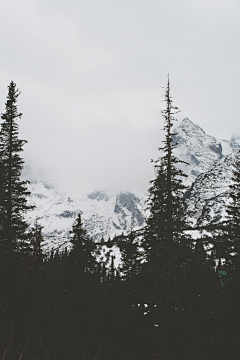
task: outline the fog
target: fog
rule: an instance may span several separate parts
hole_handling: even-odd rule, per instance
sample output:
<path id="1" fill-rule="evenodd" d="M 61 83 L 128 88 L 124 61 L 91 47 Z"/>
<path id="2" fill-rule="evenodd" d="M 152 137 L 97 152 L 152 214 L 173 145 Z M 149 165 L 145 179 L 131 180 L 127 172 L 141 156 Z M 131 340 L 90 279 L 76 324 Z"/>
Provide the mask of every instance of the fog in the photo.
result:
<path id="1" fill-rule="evenodd" d="M 201 127 L 209 134 L 219 138 L 230 139 L 233 133 L 239 133 L 240 53 L 239 45 L 240 27 L 239 22 L 240 2 L 232 0 L 180 0 L 158 1 L 108 0 L 34 1 L 11 0 L 1 1 L 0 24 L 1 55 L 0 62 L 0 111 L 3 112 L 9 81 L 14 80 L 21 91 L 18 108 L 24 114 L 19 122 L 21 138 L 28 140 L 23 154 L 29 178 L 49 180 L 60 190 L 76 196 L 98 189 L 104 189 L 111 192 L 126 190 L 145 194 L 149 182 L 154 175 L 151 160 L 159 156 L 157 149 L 163 138 L 163 120 L 160 113 L 164 106 L 162 100 L 169 70 L 174 105 L 183 111 L 177 115 L 179 123 L 186 116 Z"/>

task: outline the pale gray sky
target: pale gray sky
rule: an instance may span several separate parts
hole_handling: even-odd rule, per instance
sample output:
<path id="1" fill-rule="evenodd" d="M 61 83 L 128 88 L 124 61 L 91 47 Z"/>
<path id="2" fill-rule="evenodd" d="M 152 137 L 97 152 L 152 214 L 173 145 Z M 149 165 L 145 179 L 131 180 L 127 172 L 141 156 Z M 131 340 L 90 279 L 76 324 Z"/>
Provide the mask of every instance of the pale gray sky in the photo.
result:
<path id="1" fill-rule="evenodd" d="M 144 192 L 148 187 L 148 181 L 154 176 L 150 159 L 158 156 L 156 148 L 161 145 L 163 121 L 160 114 L 163 105 L 161 101 L 167 74 L 169 70 L 174 104 L 180 108 L 179 120 L 187 116 L 211 135 L 221 138 L 229 139 L 233 133 L 239 133 L 240 107 L 239 97 L 240 93 L 240 0 L 59 0 L 0 0 L 0 40 L 1 46 L 0 69 L 0 111 L 3 112 L 9 81 L 14 80 L 22 93 L 19 99 L 19 111 L 24 112 L 20 125 L 20 136 L 28 141 L 23 154 L 27 165 L 32 168 L 34 176 L 51 178 L 62 189 L 76 196 L 95 189 L 126 190 Z"/>

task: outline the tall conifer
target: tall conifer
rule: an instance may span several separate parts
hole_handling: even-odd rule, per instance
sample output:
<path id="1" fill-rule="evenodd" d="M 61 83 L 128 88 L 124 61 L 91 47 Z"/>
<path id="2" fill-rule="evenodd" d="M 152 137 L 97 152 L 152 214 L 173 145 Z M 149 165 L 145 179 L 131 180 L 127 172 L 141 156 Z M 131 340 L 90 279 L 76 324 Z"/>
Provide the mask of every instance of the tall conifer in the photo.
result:
<path id="1" fill-rule="evenodd" d="M 120 247 L 121 255 L 121 264 L 120 269 L 123 275 L 123 279 L 126 280 L 130 280 L 136 275 L 140 273 L 141 264 L 140 261 L 142 257 L 142 253 L 139 248 L 139 245 L 137 240 L 137 236 L 136 231 L 135 233 L 131 227 L 131 232 L 126 236 L 124 238 L 124 242 L 123 240 Z"/>
<path id="2" fill-rule="evenodd" d="M 22 114 L 18 112 L 17 105 L 17 101 L 20 93 L 13 81 L 11 81 L 8 87 L 8 91 L 7 100 L 5 104 L 5 112 L 1 114 L 2 121 L 0 135 L 0 237 L 0 278 L 1 296 L 0 303 L 2 303 L 5 312 L 12 315 L 16 314 L 24 316 L 25 312 L 29 310 L 29 304 L 31 303 L 32 289 L 32 277 L 31 270 L 32 250 L 30 244 L 29 234 L 27 233 L 28 225 L 24 218 L 25 211 L 34 208 L 27 204 L 27 197 L 31 194 L 27 189 L 27 181 L 21 180 L 21 174 L 24 162 L 20 155 L 23 150 L 23 146 L 27 141 L 19 139 L 18 134 L 18 125 L 17 120 L 21 118 Z"/>
<path id="3" fill-rule="evenodd" d="M 21 174 L 24 162 L 20 155 L 23 150 L 23 146 L 27 141 L 18 138 L 18 127 L 17 120 L 21 118 L 22 114 L 17 111 L 17 101 L 20 93 L 13 81 L 11 81 L 8 87 L 8 93 L 7 100 L 5 104 L 5 112 L 1 114 L 1 118 L 3 121 L 1 125 L 0 140 L 1 183 L 1 235 L 2 249 L 4 250 L 5 256 L 10 256 L 16 253 L 19 249 L 24 249 L 24 241 L 26 238 L 26 230 L 28 226 L 23 216 L 26 211 L 31 209 L 33 207 L 27 204 L 27 196 L 31 195 L 27 188 L 27 181 L 22 181 Z M 22 242 L 17 241 L 22 239 Z"/>
<path id="4" fill-rule="evenodd" d="M 97 265 L 95 258 L 92 254 L 96 247 L 92 239 L 88 236 L 86 231 L 83 227 L 80 213 L 78 215 L 75 226 L 74 224 L 71 233 L 73 235 L 71 239 L 72 249 L 70 255 L 70 262 L 76 269 L 79 275 L 90 272 L 90 273 L 94 271 Z"/>
<path id="5" fill-rule="evenodd" d="M 240 265 L 240 152 L 236 152 L 236 158 L 232 175 L 232 183 L 230 187 L 229 199 L 230 201 L 226 208 L 227 216 L 227 220 L 222 223 L 216 225 L 216 229 L 210 231 L 212 234 L 212 242 L 214 246 L 212 250 L 211 258 L 218 261 L 218 269 L 227 270 L 235 270 L 237 265 Z"/>
<path id="6" fill-rule="evenodd" d="M 239 340 L 240 336 L 239 328 L 240 316 L 239 304 L 240 300 L 240 152 L 236 152 L 236 158 L 232 175 L 232 183 L 230 186 L 229 203 L 226 209 L 227 213 L 227 221 L 216 225 L 216 229 L 211 231 L 212 235 L 211 241 L 214 246 L 212 250 L 211 258 L 218 261 L 217 271 L 220 278 L 219 281 L 219 288 L 221 283 L 223 290 L 217 304 L 216 312 L 220 310 L 223 315 L 224 327 L 222 331 L 225 338 L 222 349 L 228 353 L 233 358 L 237 358 L 240 352 Z"/>
<path id="7" fill-rule="evenodd" d="M 230 197 L 231 201 L 227 208 L 228 218 L 229 219 L 227 227 L 228 232 L 229 236 L 228 240 L 227 259 L 227 263 L 233 267 L 233 268 L 240 264 L 240 151 L 236 155 L 236 160 L 232 178 L 233 182 L 230 188 Z"/>
<path id="8" fill-rule="evenodd" d="M 174 148 L 172 127 L 175 120 L 174 116 L 178 109 L 172 105 L 172 98 L 170 94 L 170 84 L 168 75 L 168 79 L 164 98 L 165 108 L 161 113 L 165 121 L 164 126 L 165 135 L 164 146 L 159 148 L 163 155 L 154 164 L 156 178 L 150 182 L 148 205 L 150 211 L 150 215 L 146 225 L 143 245 L 146 251 L 146 263 L 145 268 L 150 272 L 155 282 L 163 284 L 164 290 L 161 294 L 169 299 L 176 297 L 182 287 L 181 278 L 184 278 L 185 266 L 189 257 L 189 241 L 181 229 L 186 228 L 186 214 L 183 201 L 183 191 L 186 190 L 182 180 L 186 176 L 178 166 L 182 161 L 177 158 L 173 152 Z"/>

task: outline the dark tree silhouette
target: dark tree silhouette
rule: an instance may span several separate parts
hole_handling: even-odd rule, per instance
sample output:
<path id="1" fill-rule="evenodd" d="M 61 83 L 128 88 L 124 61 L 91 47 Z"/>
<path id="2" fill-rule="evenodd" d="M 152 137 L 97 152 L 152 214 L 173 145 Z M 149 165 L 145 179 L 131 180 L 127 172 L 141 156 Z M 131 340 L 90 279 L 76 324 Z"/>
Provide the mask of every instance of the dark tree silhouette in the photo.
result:
<path id="1" fill-rule="evenodd" d="M 0 185 L 0 218 L 1 222 L 0 227 L 0 237 L 1 235 L 0 245 L 1 277 L 2 301 L 5 310 L 8 308 L 19 313 L 23 310 L 23 306 L 27 307 L 23 299 L 30 301 L 31 283 L 29 276 L 30 264 L 32 256 L 32 249 L 30 243 L 29 234 L 27 233 L 28 225 L 24 218 L 24 214 L 33 207 L 27 204 L 27 198 L 30 194 L 27 188 L 27 181 L 21 180 L 21 174 L 24 162 L 20 155 L 23 150 L 23 145 L 27 142 L 18 138 L 18 125 L 17 120 L 21 118 L 22 114 L 17 111 L 17 101 L 20 93 L 13 81 L 11 81 L 8 87 L 8 91 L 7 100 L 5 104 L 5 112 L 1 114 L 2 121 L 0 135 L 0 170 L 1 174 Z"/>
<path id="2" fill-rule="evenodd" d="M 120 270 L 122 274 L 122 278 L 126 281 L 127 281 L 133 278 L 141 272 L 141 260 L 143 256 L 142 252 L 139 248 L 139 238 L 138 234 L 131 229 L 131 232 L 126 236 L 124 236 L 124 242 L 123 240 L 120 244 L 121 258 L 121 263 Z"/>
<path id="3" fill-rule="evenodd" d="M 233 174 L 232 179 L 233 183 L 230 186 L 230 202 L 227 208 L 228 220 L 227 226 L 227 230 L 228 236 L 226 244 L 227 246 L 225 259 L 228 266 L 232 268 L 233 270 L 240 267 L 240 152 L 236 152 L 236 160 L 234 166 Z"/>
<path id="4" fill-rule="evenodd" d="M 187 227 L 186 214 L 183 199 L 183 191 L 186 190 L 182 180 L 186 176 L 178 166 L 182 161 L 177 158 L 173 152 L 174 148 L 172 128 L 177 108 L 172 105 L 172 98 L 170 93 L 169 75 L 164 99 L 166 107 L 162 112 L 165 122 L 164 126 L 165 134 L 164 146 L 159 148 L 163 155 L 154 164 L 156 178 L 150 182 L 148 205 L 150 212 L 145 229 L 143 245 L 146 251 L 146 259 L 147 263 L 145 267 L 157 283 L 161 283 L 165 289 L 161 296 L 165 296 L 169 299 L 177 299 L 179 293 L 183 287 L 183 282 L 187 262 L 190 256 L 189 238 L 181 230 Z"/>
<path id="5" fill-rule="evenodd" d="M 69 257 L 69 265 L 71 262 L 74 267 L 79 275 L 86 273 L 92 273 L 96 270 L 97 266 L 96 260 L 93 254 L 96 248 L 95 244 L 89 236 L 88 236 L 86 231 L 83 227 L 80 212 L 76 220 L 76 224 L 75 224 L 70 232 L 72 235 L 71 239 L 72 247 Z"/>
<path id="6" fill-rule="evenodd" d="M 34 207 L 27 204 L 27 198 L 30 194 L 27 188 L 27 181 L 22 181 L 21 174 L 24 162 L 20 155 L 23 150 L 23 146 L 27 141 L 18 138 L 18 127 L 17 120 L 21 118 L 22 114 L 17 111 L 17 101 L 20 93 L 13 81 L 11 81 L 8 87 L 8 93 L 5 112 L 1 114 L 1 118 L 3 121 L 1 125 L 0 140 L 1 183 L 1 236 L 2 248 L 5 258 L 13 256 L 16 252 L 20 255 L 21 251 L 25 251 L 27 247 L 26 243 L 24 242 L 27 238 L 26 231 L 28 226 L 24 218 L 24 213 Z"/>

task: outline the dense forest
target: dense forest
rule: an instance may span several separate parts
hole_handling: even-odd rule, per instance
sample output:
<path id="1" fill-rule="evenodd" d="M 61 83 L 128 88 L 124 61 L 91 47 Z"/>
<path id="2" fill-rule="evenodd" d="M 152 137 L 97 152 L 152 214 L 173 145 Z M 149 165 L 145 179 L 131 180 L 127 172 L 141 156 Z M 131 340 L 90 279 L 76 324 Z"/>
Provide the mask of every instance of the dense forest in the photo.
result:
<path id="1" fill-rule="evenodd" d="M 172 128 L 178 109 L 172 104 L 169 77 L 164 94 L 165 108 L 162 112 L 164 123 L 165 138 L 159 150 L 159 158 L 153 162 L 156 177 L 150 181 L 147 204 L 150 214 L 141 230 L 132 229 L 130 234 L 95 242 L 86 233 L 79 213 L 69 235 L 72 250 L 62 253 L 54 252 L 48 257 L 41 250 L 42 229 L 38 222 L 32 227 L 25 221 L 25 214 L 33 208 L 28 203 L 28 182 L 21 179 L 24 164 L 21 154 L 26 141 L 18 138 L 18 121 L 22 115 L 18 112 L 17 101 L 20 93 L 13 81 L 9 83 L 5 111 L 1 116 L 0 150 L 0 360 L 45 360 L 105 360 L 192 359 L 238 359 L 240 353 L 240 160 L 235 162 L 226 221 L 192 229 L 186 214 L 184 174 L 179 165 L 182 161 L 175 156 Z M 116 243 L 122 252 L 119 268 L 114 268 L 114 260 L 110 253 L 98 257 L 109 243 Z M 191 234 L 197 229 L 202 235 L 197 241 Z"/>

